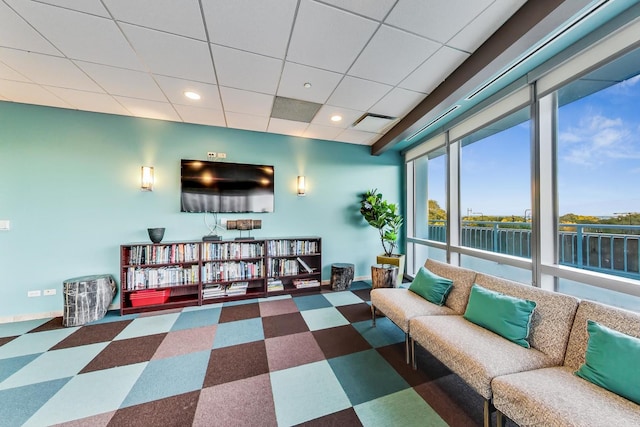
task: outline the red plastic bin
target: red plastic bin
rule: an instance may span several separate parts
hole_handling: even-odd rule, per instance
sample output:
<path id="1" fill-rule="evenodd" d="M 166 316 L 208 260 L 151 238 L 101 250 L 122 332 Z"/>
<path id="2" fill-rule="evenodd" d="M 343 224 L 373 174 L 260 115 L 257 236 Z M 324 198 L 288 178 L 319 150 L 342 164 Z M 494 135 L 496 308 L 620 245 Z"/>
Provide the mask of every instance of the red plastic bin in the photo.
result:
<path id="1" fill-rule="evenodd" d="M 132 306 L 134 307 L 150 305 L 166 303 L 170 296 L 170 290 L 143 290 L 131 293 L 130 298 Z"/>

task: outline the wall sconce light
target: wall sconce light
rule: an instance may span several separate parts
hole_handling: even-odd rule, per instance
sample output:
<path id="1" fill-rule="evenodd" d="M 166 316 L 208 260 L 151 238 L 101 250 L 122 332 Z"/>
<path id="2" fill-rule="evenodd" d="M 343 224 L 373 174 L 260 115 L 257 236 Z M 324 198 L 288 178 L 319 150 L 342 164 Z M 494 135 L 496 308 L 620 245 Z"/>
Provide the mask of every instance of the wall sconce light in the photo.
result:
<path id="1" fill-rule="evenodd" d="M 297 179 L 297 192 L 298 196 L 305 196 L 306 187 L 305 182 L 305 176 L 298 176 Z"/>
<path id="2" fill-rule="evenodd" d="M 141 171 L 141 189 L 144 191 L 152 191 L 154 182 L 154 168 L 149 166 L 142 166 Z"/>

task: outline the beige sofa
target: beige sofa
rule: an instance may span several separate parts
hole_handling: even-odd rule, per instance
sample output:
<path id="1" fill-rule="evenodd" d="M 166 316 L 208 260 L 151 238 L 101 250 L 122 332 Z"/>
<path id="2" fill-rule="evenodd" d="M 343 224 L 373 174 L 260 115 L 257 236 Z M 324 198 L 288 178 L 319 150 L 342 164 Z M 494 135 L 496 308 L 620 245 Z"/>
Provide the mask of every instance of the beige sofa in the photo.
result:
<path id="1" fill-rule="evenodd" d="M 375 327 L 374 308 L 380 309 L 394 323 L 405 332 L 415 368 L 415 344 L 419 344 L 450 368 L 484 398 L 484 425 L 489 427 L 493 406 L 498 410 L 498 423 L 503 424 L 503 414 L 522 426 L 559 426 L 640 425 L 640 406 L 572 374 L 584 361 L 588 337 L 586 326 L 587 318 L 631 336 L 640 337 L 640 315 L 611 307 L 548 291 L 430 260 L 424 264 L 430 271 L 454 281 L 453 289 L 444 307 L 437 306 L 406 289 L 374 289 L 371 293 L 373 322 Z M 515 297 L 537 302 L 528 339 L 531 348 L 527 349 L 468 321 L 462 315 L 466 308 L 471 288 L 474 283 L 491 290 Z"/>
<path id="2" fill-rule="evenodd" d="M 501 423 L 501 415 L 504 414 L 521 426 L 640 426 L 640 406 L 573 374 L 584 362 L 588 339 L 587 320 L 591 320 L 628 335 L 640 338 L 640 314 L 635 313 L 588 301 L 581 301 L 574 320 L 563 365 L 554 367 L 495 377 L 491 385 L 493 392 L 493 402 L 498 412 L 498 422 Z M 640 370 L 640 359 L 636 368 Z"/>
<path id="3" fill-rule="evenodd" d="M 427 315 L 460 315 L 464 313 L 471 288 L 477 275 L 474 271 L 428 259 L 425 263 L 425 267 L 439 276 L 447 278 L 453 281 L 453 285 L 445 304 L 441 306 L 432 303 L 405 288 L 377 288 L 371 290 L 371 304 L 372 322 L 375 327 L 376 315 L 376 308 L 383 313 L 397 326 L 405 333 L 405 344 L 406 362 L 410 364 L 409 335 L 409 322 L 413 317 Z"/>

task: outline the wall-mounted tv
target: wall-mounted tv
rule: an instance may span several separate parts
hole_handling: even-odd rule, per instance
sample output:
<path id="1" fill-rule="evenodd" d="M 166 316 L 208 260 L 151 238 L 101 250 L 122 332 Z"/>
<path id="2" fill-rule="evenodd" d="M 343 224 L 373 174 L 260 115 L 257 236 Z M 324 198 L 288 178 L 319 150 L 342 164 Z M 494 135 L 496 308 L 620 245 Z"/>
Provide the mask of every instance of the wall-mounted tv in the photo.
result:
<path id="1" fill-rule="evenodd" d="M 245 213 L 274 212 L 274 166 L 193 160 L 182 159 L 181 164 L 181 212 Z"/>

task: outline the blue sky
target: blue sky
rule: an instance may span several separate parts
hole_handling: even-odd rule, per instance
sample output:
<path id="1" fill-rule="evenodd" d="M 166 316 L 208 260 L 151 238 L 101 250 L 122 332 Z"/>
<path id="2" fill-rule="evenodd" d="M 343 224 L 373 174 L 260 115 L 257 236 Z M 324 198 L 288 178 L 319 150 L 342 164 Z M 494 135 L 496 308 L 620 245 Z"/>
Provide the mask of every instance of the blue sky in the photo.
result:
<path id="1" fill-rule="evenodd" d="M 640 212 L 640 75 L 561 107 L 559 111 L 558 128 L 558 190 L 559 214 L 575 213 L 581 215 L 608 216 L 623 212 Z M 470 208 L 475 214 L 494 215 L 515 215 L 522 216 L 531 203 L 530 174 L 530 132 L 528 124 L 521 124 L 464 147 L 462 151 L 461 180 L 461 211 L 464 216 Z M 444 208 L 444 159 L 440 157 L 429 162 L 429 198 L 438 201 Z"/>

